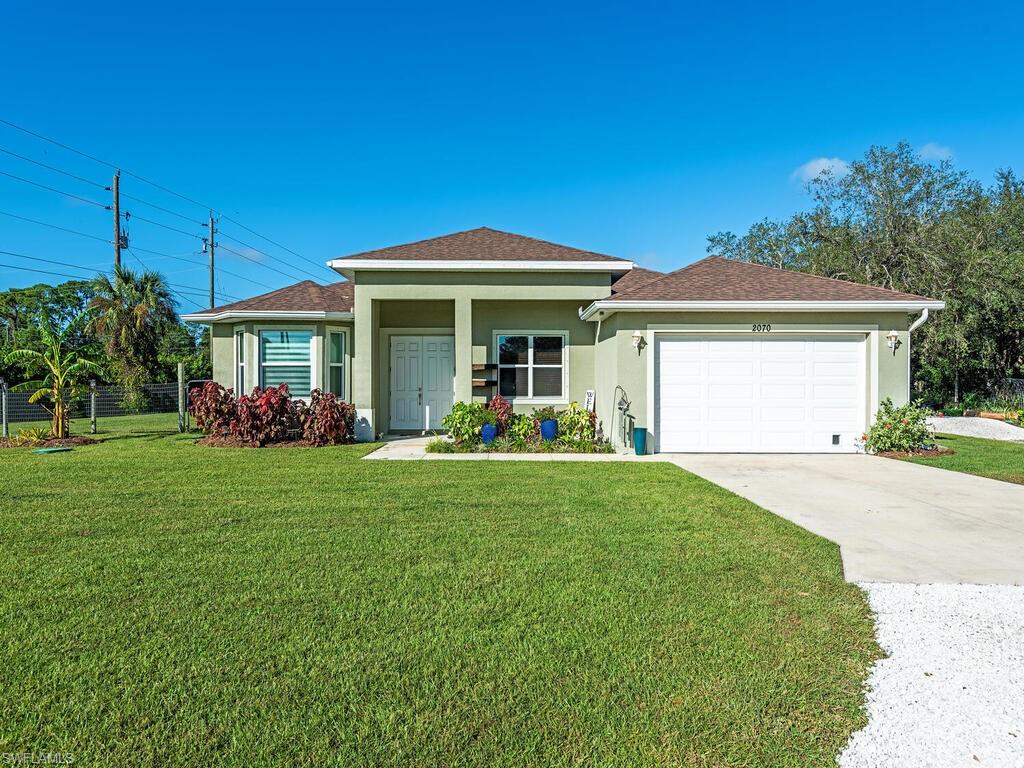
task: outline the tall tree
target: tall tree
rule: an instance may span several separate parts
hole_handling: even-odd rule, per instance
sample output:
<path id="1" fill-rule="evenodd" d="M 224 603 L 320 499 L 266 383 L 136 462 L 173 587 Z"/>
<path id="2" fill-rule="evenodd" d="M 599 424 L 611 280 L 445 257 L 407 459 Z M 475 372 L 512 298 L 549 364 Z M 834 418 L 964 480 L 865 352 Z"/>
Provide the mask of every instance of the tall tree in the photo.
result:
<path id="1" fill-rule="evenodd" d="M 42 372 L 42 378 L 21 383 L 13 387 L 11 391 L 32 391 L 29 402 L 42 404 L 51 415 L 51 432 L 54 437 L 65 438 L 69 435 L 70 415 L 70 406 L 78 395 L 85 377 L 97 375 L 102 371 L 97 364 L 81 357 L 69 342 L 86 324 L 87 312 L 83 312 L 66 323 L 62 323 L 53 317 L 48 309 L 42 309 L 37 317 L 37 327 L 42 339 L 44 348 L 42 352 L 32 349 L 14 349 L 6 355 L 8 361 L 22 363 L 31 373 Z"/>
<path id="2" fill-rule="evenodd" d="M 926 163 L 904 142 L 894 148 L 872 147 L 843 174 L 824 173 L 807 185 L 813 207 L 782 222 L 761 221 L 740 237 L 728 231 L 709 236 L 708 251 L 737 259 L 870 284 L 946 300 L 947 308 L 919 331 L 913 347 L 915 376 L 932 400 L 959 399 L 962 391 L 984 392 L 1006 377 L 1024 374 L 1021 345 L 1024 334 L 1024 285 L 1024 188 L 1011 172 L 1001 172 L 994 187 L 986 190 L 948 161 Z"/>
<path id="3" fill-rule="evenodd" d="M 169 288 L 161 275 L 152 271 L 137 273 L 125 267 L 117 266 L 112 276 L 100 275 L 93 282 L 95 294 L 90 306 L 97 312 L 92 323 L 93 330 L 104 340 L 115 377 L 124 388 L 124 404 L 131 408 L 141 408 L 145 401 L 144 385 L 148 377 L 153 376 L 158 366 L 161 337 L 170 325 L 176 324 L 175 303 Z"/>

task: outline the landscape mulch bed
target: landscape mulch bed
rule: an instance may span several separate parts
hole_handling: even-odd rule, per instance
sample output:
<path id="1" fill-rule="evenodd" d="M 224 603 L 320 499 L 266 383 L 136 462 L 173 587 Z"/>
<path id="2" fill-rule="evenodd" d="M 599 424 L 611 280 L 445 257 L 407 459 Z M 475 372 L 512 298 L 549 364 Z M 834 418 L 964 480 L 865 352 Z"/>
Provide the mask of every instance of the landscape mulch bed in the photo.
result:
<path id="1" fill-rule="evenodd" d="M 895 451 L 879 452 L 875 455 L 887 458 L 894 458 L 899 459 L 911 457 L 931 457 L 948 456 L 954 453 L 952 449 L 941 446 L 936 446 L 935 448 L 908 452 L 902 451 Z"/>
<path id="2" fill-rule="evenodd" d="M 17 442 L 11 439 L 0 439 L 0 448 L 25 448 L 32 449 L 62 447 L 75 447 L 94 444 L 98 442 L 97 440 L 83 436 L 73 436 L 67 438 L 42 440 L 34 442 Z"/>

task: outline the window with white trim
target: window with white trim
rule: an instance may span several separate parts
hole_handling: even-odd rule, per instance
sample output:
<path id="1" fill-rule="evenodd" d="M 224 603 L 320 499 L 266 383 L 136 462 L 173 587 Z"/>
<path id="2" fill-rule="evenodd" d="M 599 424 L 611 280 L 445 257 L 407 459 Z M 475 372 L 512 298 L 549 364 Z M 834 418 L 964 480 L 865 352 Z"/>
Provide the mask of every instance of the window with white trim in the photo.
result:
<path id="1" fill-rule="evenodd" d="M 245 335 L 244 330 L 238 330 L 234 332 L 236 369 L 235 376 L 235 391 L 236 395 L 241 395 L 245 393 Z"/>
<path id="2" fill-rule="evenodd" d="M 502 334 L 497 336 L 498 391 L 504 398 L 560 401 L 565 399 L 565 359 L 566 339 L 565 334 Z"/>
<path id="3" fill-rule="evenodd" d="M 312 374 L 312 342 L 313 332 L 309 330 L 259 330 L 260 348 L 260 384 L 262 388 L 287 384 L 291 395 L 295 397 L 308 398 L 311 390 Z"/>
<path id="4" fill-rule="evenodd" d="M 340 399 L 345 399 L 345 369 L 344 365 L 345 359 L 345 334 L 340 331 L 328 331 L 328 389 Z"/>

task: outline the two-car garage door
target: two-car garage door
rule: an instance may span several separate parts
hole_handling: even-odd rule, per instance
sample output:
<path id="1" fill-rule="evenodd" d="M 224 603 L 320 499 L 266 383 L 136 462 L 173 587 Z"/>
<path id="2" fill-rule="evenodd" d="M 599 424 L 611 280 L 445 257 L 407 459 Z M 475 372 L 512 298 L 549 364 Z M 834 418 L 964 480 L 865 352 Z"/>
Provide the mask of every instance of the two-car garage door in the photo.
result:
<path id="1" fill-rule="evenodd" d="M 866 346 L 865 335 L 785 335 L 752 337 L 669 335 L 655 335 L 654 408 L 654 436 L 659 452 L 848 452 L 856 450 L 855 440 L 864 432 L 867 409 L 865 388 Z"/>

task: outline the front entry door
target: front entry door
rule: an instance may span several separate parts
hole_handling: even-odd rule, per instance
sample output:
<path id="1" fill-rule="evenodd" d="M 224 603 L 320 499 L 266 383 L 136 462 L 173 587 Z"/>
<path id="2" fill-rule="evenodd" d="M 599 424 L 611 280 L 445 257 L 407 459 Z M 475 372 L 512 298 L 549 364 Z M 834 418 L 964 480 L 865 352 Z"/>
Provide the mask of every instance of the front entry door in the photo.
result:
<path id="1" fill-rule="evenodd" d="M 389 430 L 417 430 L 440 429 L 442 419 L 451 411 L 454 389 L 454 336 L 392 336 L 390 350 L 390 390 Z"/>

